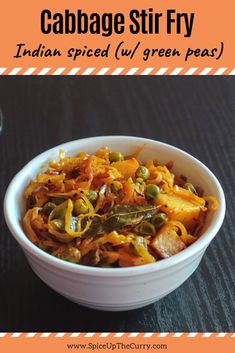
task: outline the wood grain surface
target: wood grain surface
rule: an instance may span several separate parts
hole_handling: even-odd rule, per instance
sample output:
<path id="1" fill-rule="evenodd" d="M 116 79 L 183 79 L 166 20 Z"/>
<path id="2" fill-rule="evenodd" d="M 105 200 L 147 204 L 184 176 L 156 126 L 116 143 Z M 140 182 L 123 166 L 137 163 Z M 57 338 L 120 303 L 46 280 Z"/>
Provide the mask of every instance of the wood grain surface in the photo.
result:
<path id="1" fill-rule="evenodd" d="M 5 118 L 3 131 L 0 137 L 0 184 L 1 206 L 7 185 L 11 179 L 32 157 L 53 146 L 74 139 L 91 136 L 114 134 L 122 134 L 147 137 L 169 143 L 185 150 L 201 160 L 212 170 L 221 182 L 226 195 L 227 207 L 226 218 L 221 230 L 207 250 L 200 265 L 194 274 L 179 288 L 163 299 L 148 307 L 130 312 L 110 313 L 86 309 L 67 300 L 46 286 L 30 269 L 20 248 L 7 229 L 1 209 L 0 226 L 0 331 L 99 331 L 103 332 L 120 331 L 176 331 L 180 332 L 221 331 L 235 331 L 235 233 L 234 229 L 235 201 L 235 79 L 230 77 L 3 77 L 0 80 L 0 104 Z"/>

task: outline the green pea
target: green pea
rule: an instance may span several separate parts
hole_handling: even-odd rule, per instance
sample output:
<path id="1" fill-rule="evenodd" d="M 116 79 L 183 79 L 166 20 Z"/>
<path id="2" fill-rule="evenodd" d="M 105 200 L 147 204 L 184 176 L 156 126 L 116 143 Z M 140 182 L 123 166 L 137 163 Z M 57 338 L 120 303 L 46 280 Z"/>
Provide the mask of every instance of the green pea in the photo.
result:
<path id="1" fill-rule="evenodd" d="M 139 225 L 137 229 L 139 233 L 146 235 L 155 235 L 156 231 L 155 226 L 151 223 L 147 221 L 142 222 L 140 225 Z"/>
<path id="2" fill-rule="evenodd" d="M 56 230 L 60 231 L 64 231 L 65 227 L 65 223 L 63 219 L 56 219 L 58 218 L 54 219 L 51 222 L 51 223 Z"/>
<path id="3" fill-rule="evenodd" d="M 111 185 L 111 191 L 112 193 L 116 193 L 118 191 L 122 188 L 122 184 L 120 182 L 116 181 L 114 181 Z"/>
<path id="4" fill-rule="evenodd" d="M 89 209 L 87 205 L 83 199 L 79 199 L 75 201 L 74 206 L 74 213 L 75 215 L 84 214 L 88 213 Z"/>
<path id="5" fill-rule="evenodd" d="M 63 253 L 58 256 L 61 259 L 70 262 L 75 263 L 79 263 L 81 258 L 81 254 L 79 250 L 78 249 L 74 247 L 69 247 L 71 248 L 66 249 Z"/>
<path id="6" fill-rule="evenodd" d="M 166 214 L 164 213 L 159 213 L 154 216 L 153 216 L 151 220 L 152 224 L 154 224 L 155 227 L 158 228 L 160 227 L 168 221 L 168 218 Z"/>
<path id="7" fill-rule="evenodd" d="M 47 202 L 43 207 L 42 212 L 47 216 L 49 216 L 52 211 L 56 206 L 57 205 L 51 202 Z"/>
<path id="8" fill-rule="evenodd" d="M 124 158 L 121 152 L 117 151 L 116 151 L 109 153 L 109 160 L 111 163 L 114 162 L 120 161 L 124 159 Z"/>
<path id="9" fill-rule="evenodd" d="M 145 197 L 148 201 L 152 201 L 159 195 L 160 191 L 159 187 L 153 184 L 149 184 L 146 186 L 145 193 Z"/>
<path id="10" fill-rule="evenodd" d="M 147 167 L 143 166 L 140 166 L 136 171 L 136 177 L 139 178 L 144 179 L 142 180 L 147 180 L 149 178 L 150 174 L 150 173 Z"/>
<path id="11" fill-rule="evenodd" d="M 64 198 L 56 197 L 51 197 L 51 199 L 50 199 L 52 203 L 56 204 L 54 205 L 59 205 L 63 203 L 65 200 Z"/>
<path id="12" fill-rule="evenodd" d="M 86 195 L 89 201 L 92 203 L 96 201 L 98 197 L 98 193 L 97 192 L 93 190 L 89 190 L 88 194 Z"/>
<path id="13" fill-rule="evenodd" d="M 138 178 L 140 177 L 136 178 L 136 182 L 140 184 L 142 184 L 144 180 L 142 179 L 144 178 Z"/>
<path id="14" fill-rule="evenodd" d="M 194 188 L 193 184 L 189 183 L 185 183 L 183 186 L 183 188 L 195 194 L 197 194 L 195 187 Z"/>

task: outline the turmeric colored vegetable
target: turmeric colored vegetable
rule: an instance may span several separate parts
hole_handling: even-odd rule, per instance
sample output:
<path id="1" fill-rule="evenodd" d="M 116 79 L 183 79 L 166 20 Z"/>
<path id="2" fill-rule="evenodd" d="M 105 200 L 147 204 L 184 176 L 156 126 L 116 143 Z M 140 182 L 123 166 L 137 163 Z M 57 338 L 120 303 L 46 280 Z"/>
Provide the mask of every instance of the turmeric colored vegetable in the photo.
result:
<path id="1" fill-rule="evenodd" d="M 134 158 L 131 158 L 131 159 L 114 162 L 112 163 L 112 167 L 116 168 L 121 174 L 125 180 L 131 177 L 133 179 L 135 176 L 135 174 L 139 166 L 139 162 Z"/>
<path id="2" fill-rule="evenodd" d="M 184 198 L 182 195 L 178 195 L 174 194 L 159 194 L 158 199 L 157 197 L 156 204 L 161 207 L 160 210 L 166 214 L 170 220 L 177 220 L 183 223 L 186 227 L 190 229 L 194 227 L 197 223 L 201 210 L 201 208 L 199 204 L 194 203 L 189 199 Z"/>
<path id="3" fill-rule="evenodd" d="M 23 229 L 29 240 L 41 249 L 61 260 L 73 263 L 77 266 L 81 265 L 96 266 L 102 268 L 136 266 L 149 264 L 174 255 L 183 250 L 197 240 L 202 231 L 206 216 L 208 212 L 215 212 L 218 207 L 218 203 L 214 196 L 201 197 L 201 192 L 197 194 L 198 186 L 196 186 L 173 174 L 173 161 L 162 165 L 154 160 L 138 161 L 138 152 L 142 147 L 130 156 L 123 156 L 119 151 L 111 151 L 106 147 L 100 149 L 93 154 L 82 152 L 78 153 L 73 157 L 67 157 L 63 151 L 59 151 L 59 159 L 51 161 L 27 186 L 24 193 L 25 197 L 26 211 L 22 221 Z M 179 183 L 180 178 L 184 181 Z"/>

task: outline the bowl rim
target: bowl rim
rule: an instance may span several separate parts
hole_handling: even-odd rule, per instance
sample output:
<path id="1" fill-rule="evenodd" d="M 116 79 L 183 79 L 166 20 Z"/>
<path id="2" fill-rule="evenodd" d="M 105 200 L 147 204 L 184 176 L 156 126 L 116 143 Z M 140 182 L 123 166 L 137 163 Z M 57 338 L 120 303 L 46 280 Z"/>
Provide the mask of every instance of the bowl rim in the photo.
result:
<path id="1" fill-rule="evenodd" d="M 219 230 L 223 222 L 226 208 L 225 198 L 223 190 L 218 180 L 208 167 L 190 154 L 172 145 L 156 140 L 136 136 L 116 135 L 105 135 L 103 136 L 91 137 L 73 140 L 53 147 L 41 153 L 28 162 L 13 178 L 9 184 L 6 191 L 4 201 L 4 214 L 7 225 L 12 234 L 21 247 L 39 260 L 58 269 L 64 270 L 86 276 L 111 277 L 125 277 L 131 275 L 139 275 L 154 272 L 158 272 L 176 265 L 189 259 L 195 255 L 204 251 Z M 154 263 L 131 267 L 119 268 L 100 268 L 70 263 L 59 259 L 45 252 L 32 243 L 27 237 L 18 223 L 20 222 L 15 218 L 10 217 L 11 204 L 14 200 L 14 191 L 18 180 L 24 177 L 30 166 L 38 160 L 45 159 L 60 149 L 70 149 L 77 143 L 93 141 L 99 141 L 107 143 L 107 140 L 126 140 L 145 143 L 152 143 L 173 150 L 194 162 L 206 172 L 208 176 L 212 181 L 218 192 L 219 198 L 219 208 L 217 212 L 217 216 L 200 238 L 195 242 L 181 252 L 171 257 Z"/>

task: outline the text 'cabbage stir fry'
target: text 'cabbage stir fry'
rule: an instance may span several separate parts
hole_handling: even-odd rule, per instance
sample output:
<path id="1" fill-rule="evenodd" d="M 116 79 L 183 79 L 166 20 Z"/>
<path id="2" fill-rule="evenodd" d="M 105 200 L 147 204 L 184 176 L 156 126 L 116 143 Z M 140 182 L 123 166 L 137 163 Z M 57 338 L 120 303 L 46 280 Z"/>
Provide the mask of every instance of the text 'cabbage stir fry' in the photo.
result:
<path id="1" fill-rule="evenodd" d="M 185 176 L 177 176 L 172 173 L 173 161 L 163 165 L 156 160 L 137 161 L 139 150 L 133 155 L 124 157 L 119 151 L 111 151 L 107 148 L 101 148 L 93 156 L 81 151 L 76 157 L 66 157 L 63 151 L 60 151 L 59 162 L 51 161 L 49 165 L 44 168 L 45 172 L 38 174 L 35 180 L 30 182 L 25 191 L 25 196 L 27 200 L 27 211 L 23 219 L 23 227 L 26 234 L 31 241 L 40 248 L 50 254 L 63 260 L 78 264 L 101 267 L 123 267 L 134 266 L 152 263 L 178 253 L 197 240 L 200 235 L 208 209 L 217 210 L 217 200 L 212 196 L 203 197 L 201 189 L 188 182 Z"/>

